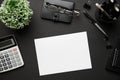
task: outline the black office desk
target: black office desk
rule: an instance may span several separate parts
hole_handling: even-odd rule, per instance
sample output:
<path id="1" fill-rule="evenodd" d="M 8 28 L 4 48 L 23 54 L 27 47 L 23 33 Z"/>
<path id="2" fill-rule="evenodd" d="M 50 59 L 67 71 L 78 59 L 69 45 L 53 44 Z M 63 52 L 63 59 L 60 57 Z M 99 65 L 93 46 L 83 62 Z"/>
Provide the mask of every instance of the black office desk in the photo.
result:
<path id="1" fill-rule="evenodd" d="M 108 56 L 111 52 L 111 50 L 107 50 L 106 47 L 106 43 L 103 39 L 103 35 L 91 24 L 89 22 L 84 16 L 82 13 L 79 18 L 74 18 L 72 24 L 56 23 L 49 21 L 40 19 L 40 12 L 43 0 L 29 0 L 32 8 L 34 12 L 30 25 L 26 28 L 22 30 L 16 31 L 18 30 L 13 30 L 6 28 L 4 24 L 0 22 L 0 36 L 6 36 L 4 35 L 14 34 L 16 38 L 23 57 L 25 63 L 24 67 L 8 72 L 1 74 L 0 75 L 0 80 L 120 80 L 120 75 L 110 72 L 105 70 L 105 67 Z M 70 33 L 81 32 L 83 31 L 87 31 L 89 43 L 91 59 L 92 63 L 92 69 L 90 70 L 75 71 L 73 72 L 63 73 L 52 75 L 47 76 L 39 77 L 39 73 L 38 68 L 36 54 L 34 42 L 35 37 L 36 38 L 47 37 L 49 36 L 65 34 Z M 120 35 L 120 22 L 119 20 L 116 24 L 108 26 L 109 25 L 103 27 L 105 31 L 109 34 L 110 38 L 110 42 L 113 44 Z M 74 1 L 76 4 L 76 6 L 74 6 L 82 11 L 83 9 L 83 4 L 88 0 L 68 0 L 70 1 Z M 92 16 L 94 16 L 96 7 L 95 8 L 94 2 L 95 4 L 96 0 L 91 0 L 93 1 L 92 5 L 92 9 L 89 11 Z M 3 0 L 0 1 L 1 3 Z"/>

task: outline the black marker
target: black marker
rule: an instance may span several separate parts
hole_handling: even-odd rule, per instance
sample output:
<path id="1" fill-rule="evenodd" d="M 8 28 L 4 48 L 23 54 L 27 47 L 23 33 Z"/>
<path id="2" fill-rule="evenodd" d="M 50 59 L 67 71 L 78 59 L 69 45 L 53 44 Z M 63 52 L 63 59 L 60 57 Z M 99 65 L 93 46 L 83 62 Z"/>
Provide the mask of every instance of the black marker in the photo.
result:
<path id="1" fill-rule="evenodd" d="M 83 14 L 93 23 L 100 32 L 104 35 L 106 40 L 108 40 L 108 36 L 106 32 L 100 27 L 96 20 L 91 17 L 88 13 L 87 11 L 83 11 Z"/>

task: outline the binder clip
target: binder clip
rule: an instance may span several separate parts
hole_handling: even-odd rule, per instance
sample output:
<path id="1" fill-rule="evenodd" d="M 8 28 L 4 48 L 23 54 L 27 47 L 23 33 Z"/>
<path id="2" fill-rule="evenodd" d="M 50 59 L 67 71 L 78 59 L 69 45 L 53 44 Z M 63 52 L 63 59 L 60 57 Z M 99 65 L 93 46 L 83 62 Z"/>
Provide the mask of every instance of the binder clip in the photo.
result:
<path id="1" fill-rule="evenodd" d="M 74 7 L 75 3 L 73 2 L 63 1 L 59 0 L 61 1 L 55 0 L 44 0 L 44 2 L 42 8 L 41 14 L 41 18 L 51 20 L 57 22 L 57 21 L 62 22 L 71 23 L 72 22 L 73 16 L 79 16 L 80 14 L 81 13 L 77 10 L 74 10 Z"/>

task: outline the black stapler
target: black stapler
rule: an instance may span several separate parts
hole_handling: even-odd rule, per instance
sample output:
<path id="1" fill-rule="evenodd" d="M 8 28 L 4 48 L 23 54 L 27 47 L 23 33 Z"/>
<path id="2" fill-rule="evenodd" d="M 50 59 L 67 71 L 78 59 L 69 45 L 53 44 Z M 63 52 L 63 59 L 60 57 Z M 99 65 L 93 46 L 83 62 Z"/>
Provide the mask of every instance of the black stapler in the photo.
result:
<path id="1" fill-rule="evenodd" d="M 71 23 L 73 16 L 74 13 L 78 13 L 78 14 L 80 13 L 74 10 L 75 3 L 74 2 L 70 2 L 61 0 L 44 0 L 44 1 L 41 12 L 41 18 L 50 20 L 55 21 L 63 22 L 70 23 Z"/>
<path id="2" fill-rule="evenodd" d="M 118 39 L 115 47 L 113 50 L 112 54 L 110 55 L 107 62 L 106 69 L 112 71 L 119 73 L 120 73 L 120 39 Z"/>

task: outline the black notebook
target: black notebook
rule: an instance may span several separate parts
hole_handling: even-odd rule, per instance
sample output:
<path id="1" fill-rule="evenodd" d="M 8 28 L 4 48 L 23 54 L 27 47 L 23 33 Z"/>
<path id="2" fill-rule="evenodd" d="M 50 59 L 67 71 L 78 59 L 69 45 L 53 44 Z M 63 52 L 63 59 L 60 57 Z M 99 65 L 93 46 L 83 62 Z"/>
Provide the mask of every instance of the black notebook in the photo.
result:
<path id="1" fill-rule="evenodd" d="M 74 2 L 65 1 L 61 0 L 44 0 L 44 1 L 41 12 L 41 18 L 50 20 L 55 21 L 63 22 L 70 23 L 72 20 L 73 16 L 74 4 L 75 6 Z"/>
<path id="2" fill-rule="evenodd" d="M 108 57 L 107 66 L 106 64 L 106 69 L 109 70 L 114 71 L 120 73 L 120 39 L 118 39 L 115 47 L 113 51 L 112 50 L 112 54 Z"/>

